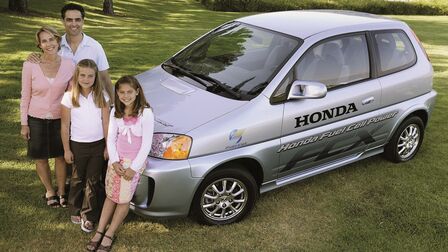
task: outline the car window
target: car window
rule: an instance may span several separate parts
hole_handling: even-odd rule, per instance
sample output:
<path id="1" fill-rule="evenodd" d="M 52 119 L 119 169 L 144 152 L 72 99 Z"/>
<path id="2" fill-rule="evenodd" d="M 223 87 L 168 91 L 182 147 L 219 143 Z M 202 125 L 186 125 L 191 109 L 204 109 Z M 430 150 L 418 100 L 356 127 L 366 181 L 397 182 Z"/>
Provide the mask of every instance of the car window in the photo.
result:
<path id="1" fill-rule="evenodd" d="M 409 67 L 413 65 L 416 61 L 416 57 L 414 49 L 409 39 L 405 33 L 401 31 L 391 31 L 389 32 L 383 32 L 374 34 L 375 40 L 377 47 L 380 64 L 380 74 L 383 75 L 395 72 Z"/>
<path id="2" fill-rule="evenodd" d="M 326 85 L 328 89 L 338 86 L 354 82 L 365 79 L 370 78 L 370 68 L 368 48 L 365 35 L 358 34 L 325 41 L 311 48 L 303 55 L 295 66 L 279 86 L 272 97 L 272 102 L 276 103 L 286 99 L 288 86 L 295 80 L 314 81 L 320 82 Z"/>
<path id="3" fill-rule="evenodd" d="M 295 69 L 294 75 L 297 80 L 316 81 L 326 84 L 328 88 L 345 84 L 368 78 L 370 77 L 369 57 L 365 35 L 355 35 L 336 39 L 324 42 L 316 46 L 307 52 L 302 58 Z"/>

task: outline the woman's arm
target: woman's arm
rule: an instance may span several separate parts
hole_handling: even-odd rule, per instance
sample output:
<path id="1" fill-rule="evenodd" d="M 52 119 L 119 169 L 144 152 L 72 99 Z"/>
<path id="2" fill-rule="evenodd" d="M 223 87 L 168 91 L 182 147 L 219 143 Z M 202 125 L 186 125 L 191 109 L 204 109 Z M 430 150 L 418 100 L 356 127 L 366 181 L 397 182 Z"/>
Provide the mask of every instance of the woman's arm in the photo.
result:
<path id="1" fill-rule="evenodd" d="M 32 73 L 31 66 L 29 63 L 25 62 L 23 65 L 22 74 L 22 82 L 21 99 L 20 104 L 21 126 L 21 134 L 24 139 L 27 140 L 30 138 L 29 132 L 28 121 L 28 114 L 29 106 L 31 98 L 31 94 L 32 88 L 31 89 L 32 77 Z"/>

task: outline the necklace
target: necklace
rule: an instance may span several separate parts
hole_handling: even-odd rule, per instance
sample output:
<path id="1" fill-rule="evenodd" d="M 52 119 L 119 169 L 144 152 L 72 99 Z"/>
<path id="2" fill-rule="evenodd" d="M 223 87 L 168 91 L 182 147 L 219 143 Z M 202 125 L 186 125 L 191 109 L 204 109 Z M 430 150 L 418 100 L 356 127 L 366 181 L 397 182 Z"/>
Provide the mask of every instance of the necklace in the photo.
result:
<path id="1" fill-rule="evenodd" d="M 48 59 L 48 57 L 43 57 L 41 58 L 41 62 L 39 63 L 49 65 L 53 64 L 57 64 L 58 65 L 60 63 L 61 59 L 61 57 L 57 56 L 56 57 L 52 59 Z"/>

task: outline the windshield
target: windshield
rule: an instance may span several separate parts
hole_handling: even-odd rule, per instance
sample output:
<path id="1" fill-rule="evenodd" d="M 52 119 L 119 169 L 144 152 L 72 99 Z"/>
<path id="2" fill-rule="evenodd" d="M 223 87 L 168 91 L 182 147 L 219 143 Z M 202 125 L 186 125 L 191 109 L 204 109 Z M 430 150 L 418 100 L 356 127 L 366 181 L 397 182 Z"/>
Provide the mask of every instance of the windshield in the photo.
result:
<path id="1" fill-rule="evenodd" d="M 249 100 L 259 94 L 300 44 L 300 40 L 286 35 L 236 22 L 232 22 L 222 26 L 208 34 L 173 57 L 163 65 L 164 69 L 175 75 L 185 77 L 186 81 L 198 83 L 208 91 L 234 99 Z"/>

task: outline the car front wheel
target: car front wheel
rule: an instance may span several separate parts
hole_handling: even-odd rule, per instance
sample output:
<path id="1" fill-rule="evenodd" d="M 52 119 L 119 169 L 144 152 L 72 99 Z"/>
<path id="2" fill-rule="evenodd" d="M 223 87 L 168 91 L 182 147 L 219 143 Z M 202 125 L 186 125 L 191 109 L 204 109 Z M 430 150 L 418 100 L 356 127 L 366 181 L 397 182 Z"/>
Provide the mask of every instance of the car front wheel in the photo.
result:
<path id="1" fill-rule="evenodd" d="M 411 159 L 415 156 L 419 149 L 422 143 L 424 134 L 424 125 L 421 119 L 416 116 L 414 116 L 407 119 L 402 123 L 394 134 L 390 142 L 386 145 L 385 150 L 385 157 L 394 162 L 403 162 L 407 161 Z"/>
<path id="2" fill-rule="evenodd" d="M 251 174 L 239 165 L 234 165 L 230 168 L 226 168 L 215 171 L 206 177 L 197 191 L 193 204 L 193 213 L 199 222 L 210 225 L 220 225 L 233 223 L 242 220 L 252 209 L 258 196 L 258 188 L 255 180 Z"/>

